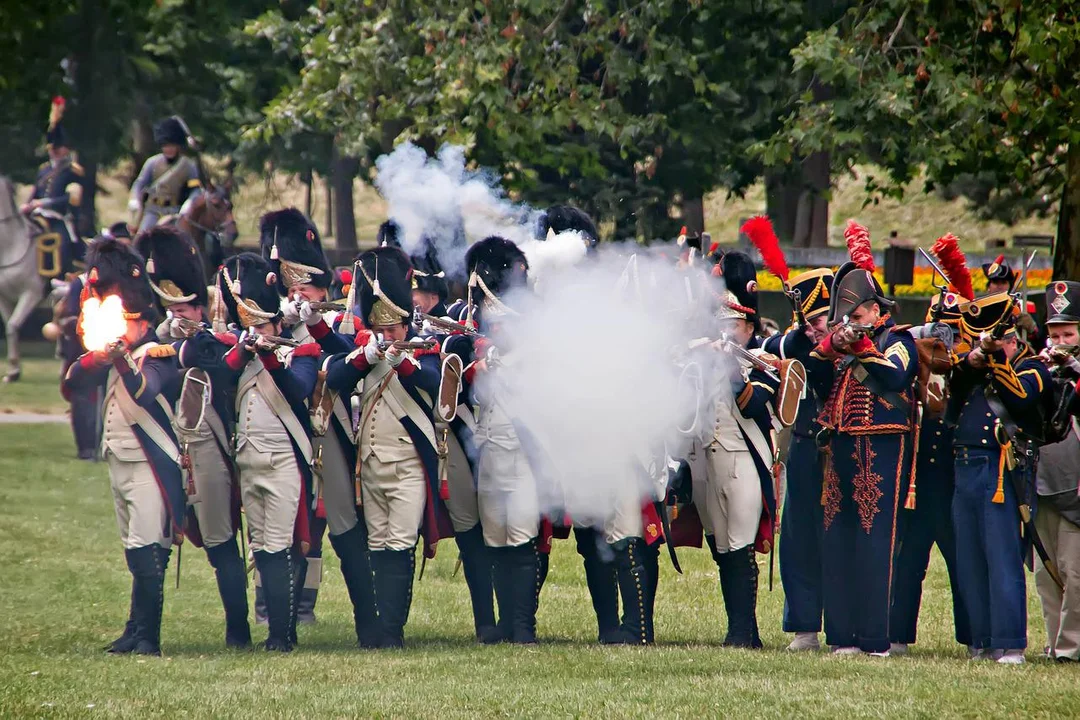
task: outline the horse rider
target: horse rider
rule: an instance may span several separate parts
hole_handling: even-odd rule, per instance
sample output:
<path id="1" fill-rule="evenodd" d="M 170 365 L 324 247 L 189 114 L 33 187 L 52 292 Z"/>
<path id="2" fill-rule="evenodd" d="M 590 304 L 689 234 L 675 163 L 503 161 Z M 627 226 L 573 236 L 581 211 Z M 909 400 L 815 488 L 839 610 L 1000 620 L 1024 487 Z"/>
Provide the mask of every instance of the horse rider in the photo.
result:
<path id="1" fill-rule="evenodd" d="M 47 279 L 63 277 L 64 272 L 72 269 L 75 261 L 83 261 L 86 247 L 78 235 L 78 216 L 83 194 L 84 170 L 72 157 L 62 120 L 66 101 L 61 97 L 55 97 L 52 103 L 46 137 L 46 146 L 50 160 L 40 166 L 31 198 L 19 209 L 33 224 L 38 255 L 38 274 Z"/>
<path id="2" fill-rule="evenodd" d="M 186 145 L 195 149 L 195 142 L 180 116 L 171 116 L 160 121 L 154 128 L 155 143 L 161 147 L 161 152 L 147 159 L 132 186 L 128 207 L 129 211 L 137 216 L 136 226 L 139 231 L 152 227 L 163 217 L 179 213 L 184 202 L 201 191 L 202 186 L 198 164 L 195 159 L 182 153 L 182 148 Z"/>

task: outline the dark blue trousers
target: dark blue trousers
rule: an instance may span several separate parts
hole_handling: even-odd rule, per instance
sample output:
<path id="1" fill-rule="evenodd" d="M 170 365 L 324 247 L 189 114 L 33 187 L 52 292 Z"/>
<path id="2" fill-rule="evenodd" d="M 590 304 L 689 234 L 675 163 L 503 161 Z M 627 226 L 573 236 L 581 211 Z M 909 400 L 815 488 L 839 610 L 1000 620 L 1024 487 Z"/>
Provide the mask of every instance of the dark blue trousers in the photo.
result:
<path id="1" fill-rule="evenodd" d="M 957 446 L 955 462 L 956 484 L 952 511 L 957 545 L 957 572 L 961 594 L 970 622 L 973 647 L 987 649 L 1022 649 L 1027 647 L 1027 620 L 1026 591 L 1017 500 L 1007 469 L 1003 485 L 1005 503 L 992 503 L 997 483 L 1000 451 Z"/>
<path id="2" fill-rule="evenodd" d="M 910 435 L 904 434 L 858 435 L 838 434 L 832 438 L 824 472 L 823 606 L 826 641 L 830 646 L 857 647 L 866 652 L 883 652 L 890 648 L 889 616 L 896 533 L 896 518 L 901 488 L 906 489 L 911 465 Z"/>
<path id="3" fill-rule="evenodd" d="M 822 465 L 819 451 L 813 438 L 793 434 L 787 464 L 787 491 L 782 514 L 779 549 L 780 577 L 785 596 L 783 615 L 783 631 L 788 632 L 820 632 L 822 625 L 822 561 L 823 517 L 821 501 L 822 481 Z"/>
<path id="4" fill-rule="evenodd" d="M 958 643 L 971 645 L 971 632 L 959 587 L 956 556 L 956 542 L 952 517 L 952 506 L 955 483 L 953 462 L 946 463 L 928 448 L 926 452 L 920 449 L 917 471 L 917 493 L 915 510 L 899 510 L 899 549 L 895 565 L 893 597 L 890 621 L 890 634 L 892 642 L 910 644 L 916 642 L 918 620 L 923 584 L 929 564 L 932 547 L 936 543 L 946 563 L 952 594 L 955 636 Z"/>

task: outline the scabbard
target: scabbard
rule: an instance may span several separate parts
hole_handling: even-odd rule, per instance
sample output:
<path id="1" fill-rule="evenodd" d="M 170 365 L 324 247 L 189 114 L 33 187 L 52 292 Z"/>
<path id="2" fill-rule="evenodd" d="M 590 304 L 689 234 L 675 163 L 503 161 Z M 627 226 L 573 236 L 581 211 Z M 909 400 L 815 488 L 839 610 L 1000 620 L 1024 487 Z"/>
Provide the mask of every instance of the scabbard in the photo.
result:
<path id="1" fill-rule="evenodd" d="M 654 501 L 654 508 L 660 519 L 665 541 L 673 568 L 680 574 L 683 574 L 672 537 L 670 523 L 667 508 L 663 502 L 659 501 Z"/>

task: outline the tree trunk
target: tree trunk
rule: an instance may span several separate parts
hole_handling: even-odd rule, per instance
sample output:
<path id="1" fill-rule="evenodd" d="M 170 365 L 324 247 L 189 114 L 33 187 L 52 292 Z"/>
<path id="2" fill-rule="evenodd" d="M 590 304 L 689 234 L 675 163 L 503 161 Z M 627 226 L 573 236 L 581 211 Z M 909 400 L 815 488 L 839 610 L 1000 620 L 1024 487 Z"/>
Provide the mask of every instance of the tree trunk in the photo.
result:
<path id="1" fill-rule="evenodd" d="M 682 203 L 682 222 L 690 234 L 699 234 L 705 232 L 704 199 L 702 195 L 696 193 Z"/>
<path id="2" fill-rule="evenodd" d="M 1066 183 L 1063 193 L 1058 222 L 1057 235 L 1054 247 L 1053 278 L 1063 280 L 1080 278 L 1080 143 L 1074 143 L 1069 146 L 1066 163 Z"/>
<path id="3" fill-rule="evenodd" d="M 782 243 L 793 243 L 796 236 L 799 202 L 802 193 L 798 179 L 789 175 L 782 170 L 766 172 L 765 178 L 766 196 L 766 213 L 771 220 L 776 234 Z"/>
<path id="4" fill-rule="evenodd" d="M 77 99 L 77 146 L 79 150 L 79 160 L 85 171 L 83 193 L 80 208 L 77 232 L 84 236 L 92 236 L 96 231 L 97 171 L 103 143 L 101 115 L 104 111 L 101 101 L 94 91 L 98 57 L 98 23 L 107 16 L 96 0 L 83 0 L 80 4 L 78 30 L 72 44 L 73 49 L 75 92 Z"/>
<path id="5" fill-rule="evenodd" d="M 333 195 L 336 200 L 334 210 L 335 245 L 338 250 L 347 250 L 355 252 L 358 248 L 356 233 L 353 196 L 353 182 L 359 168 L 358 159 L 339 155 L 335 147 L 332 163 L 332 175 Z"/>
<path id="6" fill-rule="evenodd" d="M 305 215 L 310 218 L 312 213 L 313 205 L 313 170 L 309 167 L 304 173 L 302 178 L 305 184 Z"/>
<path id="7" fill-rule="evenodd" d="M 133 183 L 147 158 L 154 154 L 156 150 L 153 135 L 153 121 L 149 105 L 146 101 L 143 94 L 139 93 L 138 98 L 133 104 L 133 116 L 131 122 L 131 127 L 133 151 L 133 164 L 128 182 L 129 186 Z"/>
<path id="8" fill-rule="evenodd" d="M 827 194 L 830 188 L 830 157 L 828 153 L 820 152 L 813 154 L 804 161 L 802 167 L 803 187 L 799 202 L 794 239 L 794 244 L 799 247 L 828 247 L 828 217 L 829 211 Z"/>
<path id="9" fill-rule="evenodd" d="M 324 185 L 326 206 L 325 213 L 324 227 L 329 235 L 334 235 L 334 214 L 333 191 L 333 184 L 329 175 L 324 175 Z"/>

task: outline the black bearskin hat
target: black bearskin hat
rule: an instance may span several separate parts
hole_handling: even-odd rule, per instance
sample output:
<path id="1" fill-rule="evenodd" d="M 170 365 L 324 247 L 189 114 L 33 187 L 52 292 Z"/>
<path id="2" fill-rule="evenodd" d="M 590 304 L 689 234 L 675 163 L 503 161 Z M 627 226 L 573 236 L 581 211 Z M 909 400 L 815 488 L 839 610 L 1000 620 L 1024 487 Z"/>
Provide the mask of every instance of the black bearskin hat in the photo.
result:
<path id="1" fill-rule="evenodd" d="M 104 238 L 119 239 L 125 239 L 131 242 L 132 236 L 127 222 L 121 221 L 113 224 L 106 228 L 102 229 L 100 236 Z"/>
<path id="2" fill-rule="evenodd" d="M 1046 324 L 1069 323 L 1080 323 L 1080 282 L 1072 281 L 1054 281 L 1046 288 L 1046 298 L 1049 315 Z"/>
<path id="3" fill-rule="evenodd" d="M 267 213 L 260 219 L 260 243 L 263 257 L 269 262 L 276 277 L 278 292 L 283 296 L 287 294 L 290 287 L 302 284 L 308 284 L 321 288 L 329 288 L 333 279 L 333 273 L 322 247 L 318 229 L 302 212 L 295 208 L 288 208 L 283 210 Z"/>
<path id="4" fill-rule="evenodd" d="M 745 253 L 738 251 L 731 251 L 720 255 L 715 267 L 719 276 L 723 278 L 727 290 L 735 296 L 738 304 L 747 311 L 747 320 L 751 321 L 756 332 L 760 332 L 761 328 L 758 310 L 758 298 L 757 271 L 753 260 Z"/>
<path id="5" fill-rule="evenodd" d="M 589 248 L 594 247 L 599 241 L 599 234 L 595 224 L 586 213 L 575 207 L 563 205 L 557 205 L 549 208 L 544 212 L 540 220 L 540 239 L 544 239 L 547 235 L 549 230 L 557 234 L 568 231 L 577 231 L 585 237 Z"/>
<path id="6" fill-rule="evenodd" d="M 401 247 L 401 228 L 394 219 L 388 219 L 380 225 L 377 232 L 376 241 L 378 246 L 395 247 Z"/>
<path id="7" fill-rule="evenodd" d="M 87 260 L 87 280 L 90 292 L 100 299 L 113 294 L 120 296 L 125 313 L 130 319 L 139 318 L 152 321 L 156 318 L 154 299 L 143 259 L 132 247 L 122 241 L 110 238 L 104 238 L 91 243 Z"/>
<path id="8" fill-rule="evenodd" d="M 497 236 L 490 236 L 470 247 L 466 254 L 466 268 L 469 275 L 469 285 L 474 293 L 478 291 L 485 296 L 492 295 L 499 296 L 512 289 L 526 286 L 528 277 L 528 262 L 525 255 L 518 246 L 511 241 Z"/>
<path id="9" fill-rule="evenodd" d="M 270 264 L 256 253 L 245 252 L 225 260 L 216 278 L 217 290 L 228 316 L 228 322 L 240 328 L 246 328 L 280 320 L 280 297 L 274 284 Z"/>
<path id="10" fill-rule="evenodd" d="M 66 107 L 66 100 L 62 97 L 58 96 L 53 99 L 50 109 L 49 121 L 46 134 L 46 142 L 49 147 L 67 147 L 67 138 L 61 121 Z"/>
<path id="11" fill-rule="evenodd" d="M 425 253 L 412 255 L 410 259 L 413 268 L 412 283 L 413 289 L 425 292 L 436 294 L 442 303 L 447 299 L 449 292 L 446 276 L 438 260 L 434 246 L 429 243 L 425 243 Z"/>
<path id="12" fill-rule="evenodd" d="M 379 247 L 362 253 L 357 259 L 359 273 L 354 278 L 363 324 L 369 328 L 409 323 L 412 316 L 412 290 L 411 283 L 412 269 L 408 258 L 403 251 L 395 247 Z"/>
<path id="13" fill-rule="evenodd" d="M 153 290 L 162 309 L 177 303 L 188 303 L 206 308 L 208 304 L 207 287 L 205 279 L 203 262 L 197 247 L 187 233 L 170 226 L 156 226 L 138 234 L 135 240 L 135 248 L 146 260 L 146 270 Z"/>
<path id="14" fill-rule="evenodd" d="M 182 147 L 187 144 L 187 134 L 181 121 L 175 116 L 171 116 L 159 121 L 154 127 L 153 131 L 155 143 L 159 146 L 170 144 L 178 145 Z"/>

